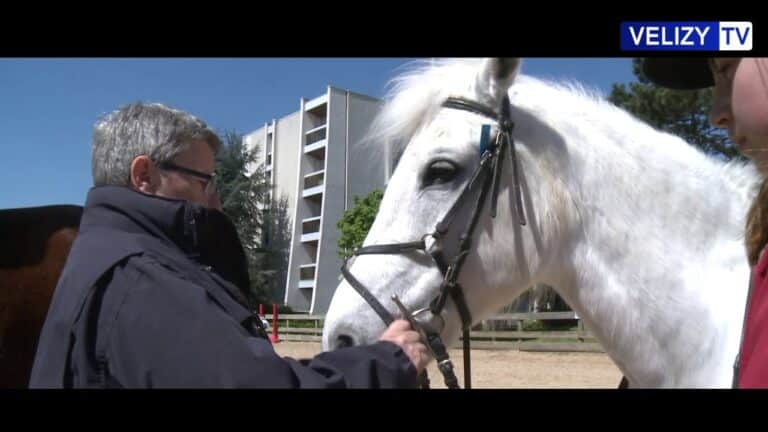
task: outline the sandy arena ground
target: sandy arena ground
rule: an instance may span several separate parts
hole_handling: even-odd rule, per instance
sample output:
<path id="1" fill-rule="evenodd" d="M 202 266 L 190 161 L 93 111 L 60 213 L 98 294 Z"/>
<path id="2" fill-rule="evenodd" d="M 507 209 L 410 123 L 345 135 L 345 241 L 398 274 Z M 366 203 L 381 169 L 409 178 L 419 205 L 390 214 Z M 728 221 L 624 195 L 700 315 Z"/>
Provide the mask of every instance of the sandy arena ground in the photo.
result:
<path id="1" fill-rule="evenodd" d="M 617 388 L 622 376 L 619 370 L 607 355 L 600 353 L 560 353 L 524 352 L 513 350 L 472 350 L 472 388 L 604 388 L 613 389 Z M 309 358 L 322 351 L 320 344 L 312 342 L 281 342 L 274 345 L 279 355 L 297 358 Z M 463 380 L 462 351 L 454 349 L 449 352 L 461 384 Z M 433 361 L 429 368 L 429 375 L 432 388 L 445 388 L 442 377 Z"/>

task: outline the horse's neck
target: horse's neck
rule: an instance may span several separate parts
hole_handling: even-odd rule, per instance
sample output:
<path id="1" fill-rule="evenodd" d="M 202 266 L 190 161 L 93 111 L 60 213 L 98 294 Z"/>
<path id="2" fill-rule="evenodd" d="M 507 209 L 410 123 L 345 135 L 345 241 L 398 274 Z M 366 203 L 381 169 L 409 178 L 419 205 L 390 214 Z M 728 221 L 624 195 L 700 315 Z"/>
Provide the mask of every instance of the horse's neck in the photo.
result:
<path id="1" fill-rule="evenodd" d="M 552 157 L 567 157 L 567 163 L 552 161 L 538 165 L 538 172 L 567 167 L 565 171 L 543 174 L 562 180 L 571 204 L 570 236 L 549 276 L 550 281 L 578 313 L 635 386 L 727 386 L 730 382 L 732 365 L 738 346 L 749 271 L 742 242 L 743 219 L 748 203 L 748 181 L 740 186 L 724 179 L 722 169 L 668 135 L 657 133 L 636 125 L 623 132 L 597 133 L 600 126 L 585 119 L 571 118 L 571 124 L 550 125 L 554 130 L 575 131 L 572 136 L 564 136 L 557 149 L 541 152 Z"/>

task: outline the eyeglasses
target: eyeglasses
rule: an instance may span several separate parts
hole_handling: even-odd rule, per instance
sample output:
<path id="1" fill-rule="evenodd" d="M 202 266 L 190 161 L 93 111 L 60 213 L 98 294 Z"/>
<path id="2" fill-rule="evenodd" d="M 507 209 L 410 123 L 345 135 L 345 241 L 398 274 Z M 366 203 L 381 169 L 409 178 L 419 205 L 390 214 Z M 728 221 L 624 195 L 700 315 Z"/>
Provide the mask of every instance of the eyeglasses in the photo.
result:
<path id="1" fill-rule="evenodd" d="M 216 173 L 208 174 L 188 168 L 177 165 L 171 162 L 163 162 L 157 165 L 161 169 L 169 171 L 175 171 L 193 176 L 203 181 L 206 195 L 211 196 L 217 191 Z"/>

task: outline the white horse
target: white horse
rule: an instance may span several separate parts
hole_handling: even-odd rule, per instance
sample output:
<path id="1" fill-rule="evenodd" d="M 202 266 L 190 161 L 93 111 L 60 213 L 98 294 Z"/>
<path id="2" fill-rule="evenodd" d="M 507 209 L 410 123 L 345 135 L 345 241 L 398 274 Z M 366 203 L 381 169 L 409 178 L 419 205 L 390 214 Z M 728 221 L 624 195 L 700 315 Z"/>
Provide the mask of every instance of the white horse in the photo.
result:
<path id="1" fill-rule="evenodd" d="M 509 96 L 524 213 L 528 225 L 518 224 L 510 164 L 506 162 L 500 185 L 497 217 L 491 218 L 486 200 L 460 280 L 474 323 L 490 317 L 536 282 L 553 286 L 588 326 L 633 387 L 730 387 L 740 340 L 749 276 L 743 237 L 745 217 L 759 177 L 751 165 L 724 162 L 710 157 L 673 135 L 655 129 L 578 86 L 546 82 L 519 74 L 520 61 L 461 60 L 430 63 L 400 77 L 374 130 L 380 140 L 407 144 L 391 179 L 365 245 L 414 241 L 431 232 L 460 194 L 479 161 L 479 143 L 482 125 L 494 122 L 479 114 L 440 106 L 447 97 L 464 97 L 496 109 L 505 93 Z M 394 316 L 401 315 L 389 297 L 397 293 L 410 310 L 426 307 L 436 295 L 443 275 L 425 252 L 357 256 L 351 271 Z M 337 347 L 341 339 L 362 345 L 376 341 L 385 328 L 381 319 L 345 280 L 336 289 L 326 320 L 322 346 L 327 350 Z M 442 338 L 449 344 L 458 340 L 462 325 L 455 305 L 450 299 L 442 313 Z M 463 222 L 451 228 L 450 237 L 459 236 Z"/>

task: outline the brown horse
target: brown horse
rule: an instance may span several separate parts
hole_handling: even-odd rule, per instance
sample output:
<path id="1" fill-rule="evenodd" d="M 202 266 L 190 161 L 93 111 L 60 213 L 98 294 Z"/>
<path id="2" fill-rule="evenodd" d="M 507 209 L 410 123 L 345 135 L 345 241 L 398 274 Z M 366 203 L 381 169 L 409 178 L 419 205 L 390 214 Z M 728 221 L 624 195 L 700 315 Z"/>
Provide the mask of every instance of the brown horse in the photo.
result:
<path id="1" fill-rule="evenodd" d="M 56 284 L 78 230 L 83 207 L 71 205 L 50 206 L 0 210 L 0 388 L 27 388 L 38 340 Z"/>

